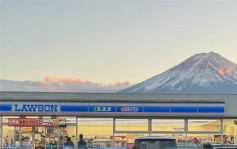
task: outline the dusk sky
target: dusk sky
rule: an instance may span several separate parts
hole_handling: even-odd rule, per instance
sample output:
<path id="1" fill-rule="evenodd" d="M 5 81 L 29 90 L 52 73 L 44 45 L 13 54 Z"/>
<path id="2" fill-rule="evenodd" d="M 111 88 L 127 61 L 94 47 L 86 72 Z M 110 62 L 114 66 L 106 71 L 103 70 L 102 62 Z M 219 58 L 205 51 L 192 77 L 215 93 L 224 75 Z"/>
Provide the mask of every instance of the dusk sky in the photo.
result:
<path id="1" fill-rule="evenodd" d="M 126 86 L 143 81 L 155 75 L 159 74 L 180 63 L 194 54 L 202 53 L 215 52 L 232 61 L 237 64 L 237 0 L 184 0 L 0 0 L 1 17 L 0 40 L 0 80 L 5 81 L 13 81 L 24 84 L 27 80 L 39 83 L 56 82 L 74 82 L 93 85 L 111 87 L 121 84 Z M 3 83 L 0 88 L 4 86 Z"/>

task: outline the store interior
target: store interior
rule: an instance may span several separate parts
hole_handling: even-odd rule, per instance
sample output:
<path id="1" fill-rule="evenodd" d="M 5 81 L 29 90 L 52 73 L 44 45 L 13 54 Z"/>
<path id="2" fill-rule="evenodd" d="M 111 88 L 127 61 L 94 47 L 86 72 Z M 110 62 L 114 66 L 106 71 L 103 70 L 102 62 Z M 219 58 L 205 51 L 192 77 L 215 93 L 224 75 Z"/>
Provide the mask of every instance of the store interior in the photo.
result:
<path id="1" fill-rule="evenodd" d="M 66 127 L 16 127 L 8 126 L 8 118 L 20 118 L 16 117 L 2 116 L 0 125 L 1 127 L 0 133 L 1 137 L 1 146 L 28 146 L 28 148 L 41 148 L 42 143 L 42 139 L 45 140 L 45 146 L 65 146 L 68 137 L 72 142 L 75 147 L 78 145 L 79 135 L 82 134 L 87 146 L 115 146 L 122 147 L 120 146 L 132 147 L 136 137 L 143 136 L 168 136 L 176 139 L 178 146 L 200 146 L 204 143 L 221 144 L 222 142 L 221 119 L 149 119 L 134 119 L 125 118 L 127 119 L 111 118 L 96 118 L 56 117 L 59 119 L 66 119 Z M 223 144 L 237 144 L 236 119 L 223 119 Z M 38 117 L 29 117 L 32 118 L 40 118 Z M 199 141 L 195 141 L 196 138 Z"/>

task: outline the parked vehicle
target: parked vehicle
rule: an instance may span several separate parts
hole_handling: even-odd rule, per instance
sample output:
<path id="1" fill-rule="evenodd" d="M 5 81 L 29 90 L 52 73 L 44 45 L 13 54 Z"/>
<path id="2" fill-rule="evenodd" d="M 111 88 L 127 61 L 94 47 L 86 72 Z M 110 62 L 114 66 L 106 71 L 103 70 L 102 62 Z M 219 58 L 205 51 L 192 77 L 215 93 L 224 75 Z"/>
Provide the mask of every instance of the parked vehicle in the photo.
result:
<path id="1" fill-rule="evenodd" d="M 237 147 L 216 147 L 218 148 L 213 148 L 216 149 L 237 149 Z"/>
<path id="2" fill-rule="evenodd" d="M 214 149 L 237 149 L 237 147 L 235 146 L 227 146 L 229 147 L 225 146 L 227 147 L 214 147 Z"/>
<path id="3" fill-rule="evenodd" d="M 135 139 L 134 146 L 139 148 L 140 147 L 142 149 L 177 149 L 177 146 L 176 139 L 169 137 L 163 137 L 153 136 L 149 136 L 147 137 L 139 137 Z"/>

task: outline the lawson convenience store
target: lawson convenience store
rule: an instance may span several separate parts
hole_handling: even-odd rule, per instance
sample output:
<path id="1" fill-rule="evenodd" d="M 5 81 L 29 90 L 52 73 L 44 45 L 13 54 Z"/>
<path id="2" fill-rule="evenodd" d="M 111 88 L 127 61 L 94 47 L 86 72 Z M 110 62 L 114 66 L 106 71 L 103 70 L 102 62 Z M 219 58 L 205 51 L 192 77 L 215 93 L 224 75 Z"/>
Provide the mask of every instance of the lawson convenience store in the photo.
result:
<path id="1" fill-rule="evenodd" d="M 72 93 L 16 92 L 0 92 L 0 122 L 1 148 L 38 148 L 42 138 L 46 139 L 44 148 L 52 147 L 59 148 L 65 145 L 65 138 L 70 138 L 76 148 L 79 138 L 79 134 L 83 134 L 88 147 L 115 148 L 132 147 L 135 138 L 141 136 L 167 136 L 175 138 L 178 144 L 179 148 L 191 148 L 200 146 L 204 143 L 209 142 L 213 144 L 227 144 L 232 145 L 237 144 L 237 95 L 161 95 L 139 94 L 130 94 Z M 198 139 L 200 143 L 194 143 L 194 138 Z"/>

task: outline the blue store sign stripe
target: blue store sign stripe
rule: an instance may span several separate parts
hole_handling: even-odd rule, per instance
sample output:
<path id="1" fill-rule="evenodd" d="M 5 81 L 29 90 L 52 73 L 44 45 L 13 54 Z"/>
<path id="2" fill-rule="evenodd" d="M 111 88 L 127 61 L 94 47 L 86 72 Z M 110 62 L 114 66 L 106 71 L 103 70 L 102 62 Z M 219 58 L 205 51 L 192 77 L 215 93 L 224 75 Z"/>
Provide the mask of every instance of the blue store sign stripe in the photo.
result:
<path id="1" fill-rule="evenodd" d="M 224 113 L 224 107 L 198 107 L 198 112 L 201 113 Z"/>
<path id="2" fill-rule="evenodd" d="M 168 106 L 144 106 L 144 112 L 148 112 L 161 113 L 169 113 L 170 111 L 170 107 Z"/>
<path id="3" fill-rule="evenodd" d="M 73 105 L 61 105 L 61 112 L 88 112 L 88 106 L 79 106 L 75 105 L 77 106 Z"/>
<path id="4" fill-rule="evenodd" d="M 177 105 L 173 104 L 173 105 L 166 104 L 166 105 L 158 104 L 150 105 L 152 104 L 136 105 L 127 104 L 122 105 L 121 103 L 118 103 L 118 105 L 114 104 L 104 104 L 106 105 L 100 104 L 96 105 L 96 103 L 89 105 L 91 103 L 79 104 L 75 104 L 71 103 L 71 105 L 67 104 L 53 103 L 22 103 L 19 102 L 10 104 L 5 103 L 1 103 L 0 106 L 0 112 L 10 112 L 14 113 L 27 112 L 37 112 L 52 113 L 52 110 L 55 109 L 53 112 L 57 113 L 64 112 L 75 112 L 81 113 L 79 112 L 98 113 L 118 114 L 125 113 L 137 114 L 141 113 L 146 114 L 152 113 L 153 114 L 157 113 L 166 114 L 183 114 L 181 113 L 189 114 L 187 113 L 194 114 L 224 114 L 225 112 L 225 105 L 223 104 L 193 104 L 187 105 L 189 104 Z M 57 108 L 52 108 L 52 106 L 56 107 Z"/>
<path id="5" fill-rule="evenodd" d="M 0 104 L 0 111 L 12 111 L 12 109 L 11 105 L 8 105 Z"/>
<path id="6" fill-rule="evenodd" d="M 178 106 L 176 107 L 171 107 L 171 112 L 176 113 L 197 113 L 198 112 L 197 109 L 199 108 L 195 107 L 189 107 L 179 106 L 181 107 Z"/>
<path id="7" fill-rule="evenodd" d="M 83 105 L 85 106 L 79 105 L 61 105 L 61 112 L 82 112 L 105 113 L 224 113 L 224 106 L 222 107 L 208 107 L 184 106 L 100 106 L 89 106 Z"/>

